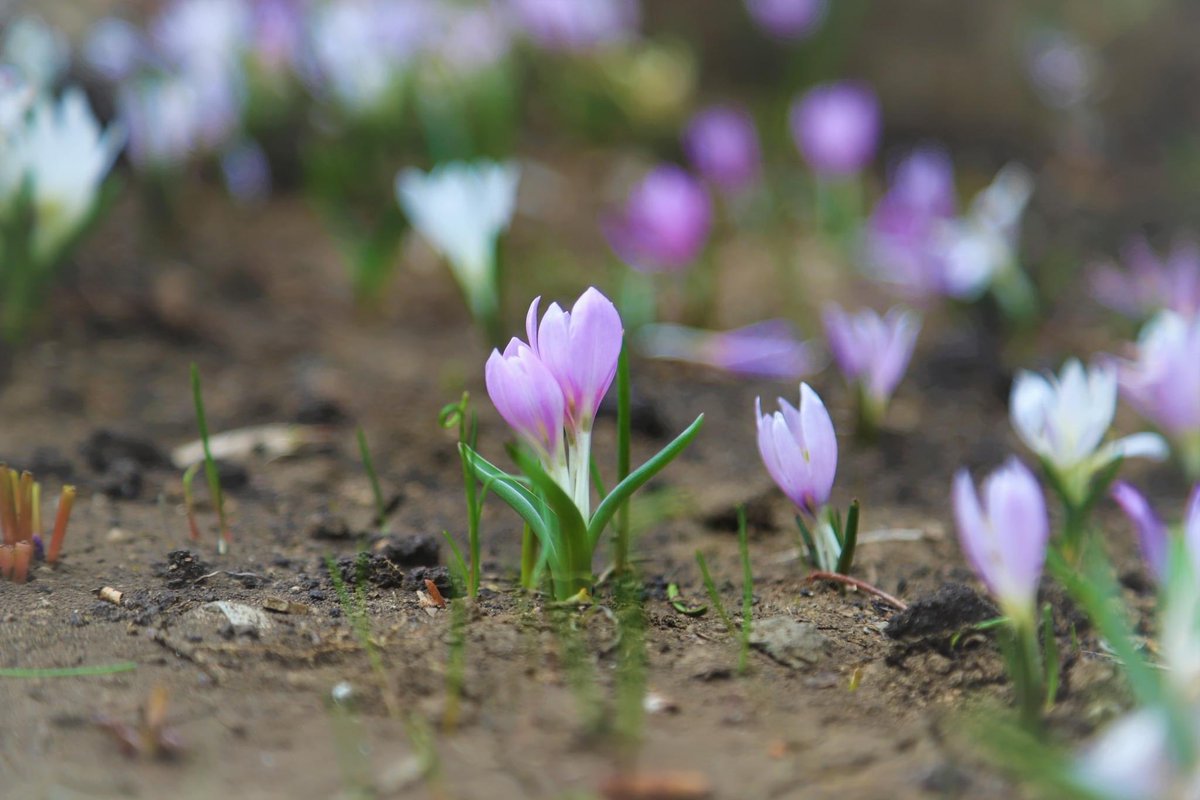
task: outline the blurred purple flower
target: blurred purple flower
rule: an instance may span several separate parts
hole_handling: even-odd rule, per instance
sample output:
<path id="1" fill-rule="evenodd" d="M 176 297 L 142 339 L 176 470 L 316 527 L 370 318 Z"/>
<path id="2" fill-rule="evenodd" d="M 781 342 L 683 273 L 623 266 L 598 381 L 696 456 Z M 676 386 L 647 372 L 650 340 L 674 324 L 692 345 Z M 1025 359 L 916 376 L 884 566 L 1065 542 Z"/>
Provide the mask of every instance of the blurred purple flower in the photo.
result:
<path id="1" fill-rule="evenodd" d="M 239 0 L 171 0 L 151 24 L 151 36 L 156 48 L 170 64 L 190 72 L 203 73 L 238 69 L 238 59 L 248 45 L 252 22 L 249 5 Z"/>
<path id="2" fill-rule="evenodd" d="M 1096 55 L 1090 47 L 1068 31 L 1052 29 L 1042 29 L 1031 34 L 1025 46 L 1025 64 L 1027 72 L 1036 92 L 1045 104 L 1055 109 L 1067 109 L 1081 105 L 1093 94 L 1096 86 L 1097 64 Z"/>
<path id="3" fill-rule="evenodd" d="M 739 106 L 718 105 L 702 110 L 693 117 L 683 134 L 683 147 L 695 169 L 706 179 L 723 190 L 736 192 L 746 188 L 758 180 L 761 168 L 761 151 L 757 132 L 753 119 L 745 109 Z"/>
<path id="4" fill-rule="evenodd" d="M 747 11 L 757 26 L 769 35 L 782 39 L 802 39 L 814 34 L 825 18 L 828 8 L 828 0 L 745 0 Z"/>
<path id="5" fill-rule="evenodd" d="M 643 326 L 637 333 L 639 351 L 648 357 L 689 362 L 740 375 L 790 381 L 798 380 L 817 371 L 817 361 L 812 345 L 800 339 L 791 323 L 784 320 L 771 320 L 724 332 L 712 332 L 670 324 L 655 324 Z"/>
<path id="6" fill-rule="evenodd" d="M 250 37 L 250 46 L 256 61 L 268 72 L 276 74 L 299 70 L 303 59 L 303 52 L 307 44 L 305 40 L 305 18 L 310 9 L 309 0 L 257 0 L 253 6 Z"/>
<path id="7" fill-rule="evenodd" d="M 789 115 L 792 136 L 798 149 L 813 170 L 822 177 L 842 177 L 858 173 L 870 163 L 876 154 L 881 133 L 881 110 L 875 93 L 867 84 L 855 81 L 842 81 L 817 86 L 811 89 L 793 103 Z"/>
<path id="8" fill-rule="evenodd" d="M 1165 309 L 1190 317 L 1200 314 L 1200 246 L 1194 240 L 1186 239 L 1177 241 L 1164 259 L 1159 257 L 1143 237 L 1129 243 L 1122 252 L 1125 270 L 1110 262 L 1093 267 L 1089 276 L 1092 296 L 1100 303 L 1128 317 L 1143 318 Z"/>
<path id="9" fill-rule="evenodd" d="M 567 421 L 577 435 L 590 433 L 595 413 L 614 379 L 623 342 L 622 322 L 617 309 L 609 299 L 593 287 L 589 287 L 580 297 L 568 313 L 555 302 L 548 307 L 539 327 L 537 316 L 540 297 L 532 302 L 526 317 L 527 335 L 532 349 L 558 381 L 566 404 L 565 412 Z"/>
<path id="10" fill-rule="evenodd" d="M 240 204 L 249 205 L 261 202 L 271 193 L 271 173 L 269 161 L 261 146 L 253 140 L 243 140 L 225 151 L 220 157 L 220 166 L 226 187 L 231 196 Z"/>
<path id="11" fill-rule="evenodd" d="M 1034 625 L 1037 590 L 1046 555 L 1049 533 L 1049 523 L 1043 493 L 1034 475 L 1017 458 L 1010 458 L 1005 464 L 986 478 L 982 487 L 982 506 L 969 473 L 963 468 L 954 476 L 953 503 L 960 542 L 968 561 L 1007 615 L 1019 624 Z"/>
<path id="12" fill-rule="evenodd" d="M 638 0 L 507 0 L 506 7 L 514 16 L 518 26 L 538 45 L 549 50 L 574 52 L 584 51 L 633 39 L 640 22 L 640 5 Z"/>
<path id="13" fill-rule="evenodd" d="M 346 109 L 359 113 L 373 111 L 391 99 L 404 73 L 435 38 L 443 21 L 440 7 L 423 0 L 364 0 L 317 5 L 308 17 L 307 33 L 311 41 L 311 55 L 306 59 L 303 71 L 306 82 L 319 94 L 332 97 Z"/>
<path id="14" fill-rule="evenodd" d="M 1110 495 L 1117 503 L 1133 525 L 1137 536 L 1138 545 L 1144 561 L 1157 581 L 1165 580 L 1169 546 L 1169 533 L 1166 524 L 1157 516 L 1147 500 L 1136 488 L 1124 481 L 1118 481 L 1110 488 Z"/>
<path id="15" fill-rule="evenodd" d="M 821 399 L 806 382 L 800 385 L 800 401 L 798 410 L 782 398 L 777 399 L 781 410 L 763 415 L 761 408 L 761 399 L 756 399 L 757 441 L 760 454 L 769 474 L 784 493 L 798 509 L 815 517 L 829 501 L 837 465 L 837 441 L 832 421 Z"/>
<path id="16" fill-rule="evenodd" d="M 879 422 L 892 395 L 904 374 L 912 355 L 921 324 L 919 316 L 899 307 L 890 309 L 884 317 L 869 308 L 849 315 L 838 305 L 830 304 L 825 310 L 823 316 L 826 335 L 833 358 L 847 382 L 860 388 L 865 406 L 863 411 L 871 422 Z"/>
<path id="17" fill-rule="evenodd" d="M 494 7 L 488 6 L 461 10 L 448 16 L 444 33 L 437 48 L 440 59 L 460 73 L 475 73 L 497 64 L 508 55 L 512 44 L 512 31 L 506 18 Z"/>
<path id="18" fill-rule="evenodd" d="M 148 45 L 141 30 L 128 21 L 114 17 L 105 17 L 94 24 L 88 32 L 82 47 L 83 60 L 92 71 L 111 83 L 118 83 L 130 77 L 146 57 Z"/>
<path id="19" fill-rule="evenodd" d="M 142 78 L 119 86 L 117 97 L 117 113 L 129 133 L 128 154 L 135 168 L 157 170 L 177 167 L 186 162 L 199 145 L 199 100 L 192 86 L 176 77 Z"/>
<path id="20" fill-rule="evenodd" d="M 682 168 L 672 165 L 662 165 L 651 171 L 632 191 L 622 212 L 603 220 L 602 224 L 610 244 L 619 256 L 636 269 L 647 272 L 683 270 L 699 256 L 707 241 L 712 221 L 712 205 L 708 193 L 700 183 Z"/>
<path id="21" fill-rule="evenodd" d="M 936 246 L 936 231 L 955 217 L 956 205 L 953 169 L 948 155 L 940 148 L 924 147 L 914 151 L 898 163 L 893 172 L 890 187 L 874 208 L 865 226 L 865 246 L 868 265 L 878 277 L 903 288 L 916 297 L 946 294 L 943 258 Z"/>
<path id="22" fill-rule="evenodd" d="M 1118 382 L 1122 396 L 1142 416 L 1161 430 L 1176 448 L 1187 474 L 1193 478 L 1200 477 L 1200 315 L 1189 320 L 1174 312 L 1164 311 L 1147 323 L 1139 336 L 1135 359 L 1118 361 Z"/>

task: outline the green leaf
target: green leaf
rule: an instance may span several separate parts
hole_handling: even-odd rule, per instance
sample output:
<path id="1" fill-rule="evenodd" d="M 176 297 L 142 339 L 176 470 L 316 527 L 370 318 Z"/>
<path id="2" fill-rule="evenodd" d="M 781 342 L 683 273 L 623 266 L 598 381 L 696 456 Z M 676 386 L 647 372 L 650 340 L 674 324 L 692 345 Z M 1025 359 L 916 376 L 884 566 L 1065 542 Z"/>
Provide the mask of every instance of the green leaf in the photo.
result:
<path id="1" fill-rule="evenodd" d="M 465 443 L 459 443 L 460 451 L 466 457 L 475 476 L 482 483 L 488 484 L 492 492 L 506 503 L 529 525 L 541 542 L 543 550 L 549 558 L 557 558 L 558 546 L 543 514 L 544 503 L 540 500 L 514 476 L 504 472 L 488 461 Z"/>
<path id="2" fill-rule="evenodd" d="M 680 591 L 678 585 L 674 583 L 669 583 L 667 589 L 667 596 L 668 600 L 672 606 L 677 612 L 686 616 L 691 616 L 696 617 L 704 615 L 707 611 L 707 605 L 698 605 L 688 606 L 681 598 Z"/>
<path id="3" fill-rule="evenodd" d="M 801 537 L 802 541 L 807 552 L 807 557 L 810 565 L 819 569 L 820 567 L 816 561 L 816 552 L 815 541 L 808 526 L 804 521 L 801 515 L 797 514 L 795 518 Z"/>
<path id="4" fill-rule="evenodd" d="M 542 495 L 557 519 L 560 540 L 566 551 L 566 556 L 559 564 L 560 574 L 552 575 L 556 580 L 555 593 L 566 591 L 566 597 L 575 594 L 579 589 L 590 587 L 592 575 L 591 563 L 593 551 L 584 519 L 578 507 L 560 485 L 543 470 L 537 460 L 518 448 L 513 448 L 511 454 L 523 473 L 527 476 Z M 559 586 L 565 577 L 570 590 Z M 566 575 L 561 574 L 563 567 L 570 574 Z"/>
<path id="5" fill-rule="evenodd" d="M 703 423 L 704 415 L 700 414 L 694 422 L 669 444 L 658 453 L 618 483 L 599 505 L 587 527 L 588 537 L 593 549 L 605 527 L 619 508 L 635 492 L 659 472 L 685 449 L 697 435 Z"/>
<path id="6" fill-rule="evenodd" d="M 1053 622 L 1052 606 L 1047 602 L 1043 607 L 1042 621 L 1044 670 L 1043 683 L 1045 687 L 1045 708 L 1047 712 L 1053 707 L 1058 691 L 1060 676 L 1060 668 L 1059 655 Z"/>
<path id="7" fill-rule="evenodd" d="M 836 567 L 836 572 L 845 575 L 849 574 L 854 558 L 857 538 L 860 504 L 856 498 L 850 505 L 841 537 L 841 549 Z"/>

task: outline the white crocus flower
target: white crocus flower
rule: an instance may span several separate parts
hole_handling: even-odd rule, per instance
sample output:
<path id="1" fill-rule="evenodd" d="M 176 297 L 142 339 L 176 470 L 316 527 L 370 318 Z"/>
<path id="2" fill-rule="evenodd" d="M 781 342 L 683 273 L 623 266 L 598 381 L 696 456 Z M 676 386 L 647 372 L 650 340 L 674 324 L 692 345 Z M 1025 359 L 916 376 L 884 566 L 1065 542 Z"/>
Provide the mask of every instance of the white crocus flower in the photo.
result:
<path id="1" fill-rule="evenodd" d="M 1139 433 L 1105 444 L 1103 440 L 1112 423 L 1117 403 L 1116 373 L 1106 365 L 1093 366 L 1089 371 L 1075 358 L 1067 362 L 1058 378 L 1025 371 L 1018 372 L 1014 382 L 1010 400 L 1010 414 L 1014 428 L 1024 443 L 1053 470 L 1065 489 L 1072 503 L 1081 504 L 1085 501 L 1089 485 L 1096 472 L 1118 458 L 1139 457 L 1162 459 L 1169 453 L 1165 441 L 1155 433 Z"/>
<path id="2" fill-rule="evenodd" d="M 28 82 L 40 91 L 49 90 L 67 69 L 70 59 L 70 47 L 65 35 L 36 16 L 25 16 L 11 23 L 6 31 L 0 51 L 0 61 L 16 67 Z"/>
<path id="3" fill-rule="evenodd" d="M 40 98 L 33 106 L 24 125 L 16 129 L 6 144 L 4 163 L 0 165 L 0 202 L 9 203 L 22 186 L 28 183 L 36 224 L 31 243 L 32 254 L 37 263 L 52 259 L 83 223 L 93 206 L 100 184 L 113 163 L 124 141 L 124 131 L 115 125 L 102 132 L 81 89 L 73 88 L 67 90 L 57 104 L 49 97 Z"/>
<path id="4" fill-rule="evenodd" d="M 1170 724 L 1165 713 L 1157 708 L 1143 708 L 1128 714 L 1109 725 L 1075 762 L 1073 773 L 1076 782 L 1093 795 L 1108 800 L 1167 800 L 1200 796 L 1200 772 L 1192 765 L 1181 765 L 1176 762 L 1172 749 Z M 1192 724 L 1196 723 L 1194 714 L 1186 711 Z M 1200 725 L 1195 726 L 1200 734 Z"/>
<path id="5" fill-rule="evenodd" d="M 480 320 L 488 321 L 496 314 L 496 246 L 498 237 L 510 224 L 515 207 L 519 168 L 516 163 L 476 162 L 451 162 L 436 167 L 428 173 L 415 169 L 404 170 L 396 178 L 396 193 L 401 206 L 413 226 L 448 263 L 462 289 L 473 314 Z"/>

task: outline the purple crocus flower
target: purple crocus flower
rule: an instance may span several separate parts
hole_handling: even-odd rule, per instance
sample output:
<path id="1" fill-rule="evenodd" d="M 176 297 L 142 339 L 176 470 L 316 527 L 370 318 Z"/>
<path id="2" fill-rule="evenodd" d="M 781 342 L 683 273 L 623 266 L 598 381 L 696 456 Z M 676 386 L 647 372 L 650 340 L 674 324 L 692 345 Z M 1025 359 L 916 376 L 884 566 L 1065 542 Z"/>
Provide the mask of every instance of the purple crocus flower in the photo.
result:
<path id="1" fill-rule="evenodd" d="M 885 410 L 890 398 L 903 376 L 913 353 L 921 322 L 916 314 L 898 307 L 890 310 L 883 317 L 869 308 L 849 315 L 837 304 L 829 304 L 823 315 L 825 331 L 833 358 L 847 382 L 859 386 L 865 406 L 863 411 L 870 421 L 877 422 Z"/>
<path id="2" fill-rule="evenodd" d="M 871 162 L 877 152 L 881 131 L 881 110 L 875 93 L 867 84 L 855 81 L 843 81 L 816 86 L 794 102 L 788 115 L 793 139 L 802 156 L 820 177 L 839 178 L 857 174 Z"/>
<path id="3" fill-rule="evenodd" d="M 514 16 L 517 23 L 536 44 L 548 50 L 568 52 L 586 51 L 632 39 L 640 22 L 640 5 L 638 0 L 507 0 L 506 6 Z"/>
<path id="4" fill-rule="evenodd" d="M 682 168 L 672 165 L 663 165 L 653 170 L 633 190 L 622 213 L 603 221 L 609 243 L 620 257 L 636 269 L 647 272 L 683 270 L 701 254 L 709 235 L 712 219 L 712 205 L 709 195 L 701 184 Z"/>
<path id="5" fill-rule="evenodd" d="M 1090 275 L 1091 293 L 1098 302 L 1120 313 L 1133 318 L 1144 318 L 1164 309 L 1174 311 L 1186 317 L 1200 315 L 1200 246 L 1194 240 L 1184 239 L 1176 242 L 1165 258 L 1160 258 L 1144 237 L 1133 241 L 1123 250 L 1122 259 L 1126 268 L 1122 269 L 1110 261 L 1093 268 Z"/>
<path id="6" fill-rule="evenodd" d="M 785 320 L 770 320 L 728 331 L 717 332 L 664 323 L 643 326 L 637 333 L 638 350 L 647 357 L 682 361 L 714 368 L 733 374 L 787 381 L 796 381 L 815 372 L 819 367 L 811 344 L 800 339 L 793 325 Z"/>
<path id="7" fill-rule="evenodd" d="M 305 15 L 309 9 L 307 0 L 258 0 L 253 7 L 250 43 L 255 59 L 269 73 L 277 74 L 289 71 L 297 71 L 301 68 L 305 44 Z"/>
<path id="8" fill-rule="evenodd" d="M 126 79 L 135 71 L 147 55 L 148 45 L 140 29 L 126 20 L 115 17 L 105 17 L 94 24 L 88 32 L 82 47 L 83 59 L 90 69 L 110 83 L 117 83 Z"/>
<path id="9" fill-rule="evenodd" d="M 220 166 L 226 187 L 232 197 L 240 204 L 251 205 L 261 202 L 271 193 L 271 173 L 269 161 L 265 152 L 256 141 L 248 139 L 235 144 L 220 155 Z"/>
<path id="10" fill-rule="evenodd" d="M 533 301 L 527 313 L 526 323 L 530 346 L 556 379 L 564 397 L 566 419 L 576 436 L 589 434 L 596 410 L 615 377 L 623 339 L 622 323 L 617 309 L 610 300 L 593 287 L 589 287 L 576 302 L 569 313 L 553 302 L 546 311 L 539 326 L 537 318 L 540 297 Z"/>
<path id="11" fill-rule="evenodd" d="M 775 482 L 796 507 L 814 517 L 828 503 L 837 467 L 837 441 L 832 421 L 821 399 L 807 383 L 801 383 L 799 408 L 794 407 L 782 398 L 778 399 L 780 410 L 770 414 L 762 414 L 761 399 L 756 399 L 757 439 L 760 454 L 769 474 Z"/>
<path id="12" fill-rule="evenodd" d="M 695 169 L 706 179 L 725 191 L 736 192 L 743 190 L 757 181 L 761 168 L 761 151 L 757 131 L 752 117 L 743 107 L 721 105 L 707 108 L 696 114 L 689 123 L 683 135 L 683 147 Z"/>
<path id="13" fill-rule="evenodd" d="M 983 483 L 982 504 L 968 472 L 964 468 L 956 474 L 953 487 L 953 504 L 961 546 L 970 564 L 1008 616 L 1019 625 L 1033 625 L 1037 590 L 1046 555 L 1049 533 L 1049 525 L 1043 493 L 1034 475 L 1017 458 L 1010 458 L 1003 466 L 992 473 Z"/>
<path id="14" fill-rule="evenodd" d="M 1156 514 L 1146 498 L 1128 482 L 1118 481 L 1110 488 L 1110 494 L 1134 526 L 1140 551 L 1145 562 L 1157 581 L 1161 581 L 1165 579 L 1169 548 L 1169 536 L 1167 526 Z"/>
<path id="15" fill-rule="evenodd" d="M 1163 311 L 1148 323 L 1140 334 L 1135 359 L 1118 362 L 1118 382 L 1122 396 L 1142 416 L 1161 430 L 1176 448 L 1186 472 L 1193 478 L 1200 477 L 1200 315 L 1189 320 L 1173 312 Z"/>
<path id="16" fill-rule="evenodd" d="M 952 294 L 940 234 L 956 217 L 956 201 L 953 168 L 949 156 L 940 148 L 926 146 L 913 151 L 895 166 L 889 189 L 877 204 L 867 221 L 865 229 L 865 255 L 868 268 L 880 279 L 895 285 L 916 299 Z"/>
<path id="17" fill-rule="evenodd" d="M 819 27 L 828 11 L 828 0 L 746 0 L 746 7 L 752 19 L 760 29 L 772 36 L 780 39 L 793 40 L 805 38 L 813 34 Z"/>
<path id="18" fill-rule="evenodd" d="M 494 349 L 485 366 L 485 381 L 488 393 L 498 411 L 508 424 L 534 448 L 543 462 L 549 466 L 565 466 L 563 433 L 565 406 L 562 390 L 555 376 L 530 347 L 514 337 L 502 353 Z"/>

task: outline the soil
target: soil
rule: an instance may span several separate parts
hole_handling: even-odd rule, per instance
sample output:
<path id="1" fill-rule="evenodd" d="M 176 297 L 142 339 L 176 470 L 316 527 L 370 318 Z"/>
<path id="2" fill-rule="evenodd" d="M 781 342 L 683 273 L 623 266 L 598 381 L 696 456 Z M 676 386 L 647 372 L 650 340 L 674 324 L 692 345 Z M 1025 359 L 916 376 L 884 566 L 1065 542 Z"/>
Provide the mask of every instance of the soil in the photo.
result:
<path id="1" fill-rule="evenodd" d="M 493 500 L 484 514 L 484 591 L 465 606 L 465 677 L 456 725 L 445 726 L 454 616 L 421 600 L 426 577 L 450 594 L 441 530 L 464 539 L 465 515 L 453 433 L 436 424 L 440 407 L 469 389 L 480 416 L 480 450 L 501 461 L 507 433 L 482 390 L 483 348 L 443 271 L 419 248 L 376 313 L 363 315 L 346 297 L 340 264 L 306 209 L 283 199 L 249 213 L 206 202 L 172 257 L 158 255 L 137 236 L 136 203 L 128 199 L 105 224 L 34 345 L 11 352 L 0 402 L 0 456 L 39 471 L 49 498 L 63 480 L 81 488 L 60 566 L 39 566 L 28 585 L 0 584 L 0 667 L 46 668 L 135 662 L 136 670 L 89 677 L 0 679 L 0 780 L 6 797 L 330 798 L 370 783 L 385 797 L 520 798 L 611 797 L 688 797 L 688 793 L 622 794 L 612 776 L 679 771 L 718 798 L 1010 797 L 1015 789 L 982 761 L 961 727 L 967 708 L 1003 706 L 1009 697 L 1001 663 L 987 635 L 952 635 L 991 612 L 957 550 L 947 506 L 950 475 L 960 465 L 990 468 L 1016 447 L 1004 415 L 1003 369 L 963 355 L 962 335 L 932 319 L 882 439 L 869 447 L 844 436 L 835 501 L 862 500 L 864 533 L 854 574 L 911 604 L 903 614 L 875 597 L 805 580 L 789 509 L 760 466 L 752 435 L 754 397 L 794 396 L 795 386 L 739 379 L 680 365 L 634 362 L 634 382 L 652 434 L 635 436 L 635 456 L 645 457 L 702 412 L 706 429 L 687 452 L 648 487 L 636 552 L 645 588 L 646 685 L 655 702 L 636 749 L 612 731 L 617 654 L 612 614 L 563 608 L 515 588 L 520 532 L 516 516 Z M 169 450 L 197 437 L 187 369 L 199 365 L 212 430 L 301 421 L 317 440 L 284 458 L 241 458 L 224 469 L 233 542 L 228 555 L 217 555 L 217 518 L 197 479 L 202 539 L 189 541 L 179 470 L 170 465 Z M 748 504 L 755 620 L 821 637 L 804 658 L 779 658 L 757 645 L 738 675 L 738 642 L 715 615 L 685 616 L 666 600 L 665 586 L 677 582 L 688 605 L 706 602 L 693 554 L 705 553 L 727 608 L 740 611 L 741 575 L 732 509 Z M 1117 711 L 1123 696 L 1115 671 L 1085 629 L 1077 652 L 1064 623 L 1061 648 L 1070 654 L 1052 727 L 1074 741 Z M 124 756 L 113 723 L 132 725 L 157 686 L 167 690 L 167 733 L 179 752 L 171 760 Z M 371 642 L 383 662 L 381 682 L 328 575 L 328 556 L 350 580 L 363 575 Z M 355 442 L 356 425 L 366 432 L 390 507 L 385 536 L 371 536 L 372 497 Z M 827 371 L 815 380 L 843 430 L 849 430 L 847 393 Z M 1123 531 L 1115 536 L 1132 598 L 1149 596 Z M 414 764 L 423 734 L 432 736 L 440 777 L 421 780 Z M 599 423 L 599 463 L 612 463 L 612 420 Z M 97 597 L 102 586 L 123 592 L 120 606 Z M 364 541 L 370 554 L 362 572 L 353 557 Z M 352 696 L 347 706 L 331 702 L 333 687 Z M 612 604 L 611 588 L 600 588 L 597 604 Z M 538 278 L 548 292 L 565 278 Z"/>

